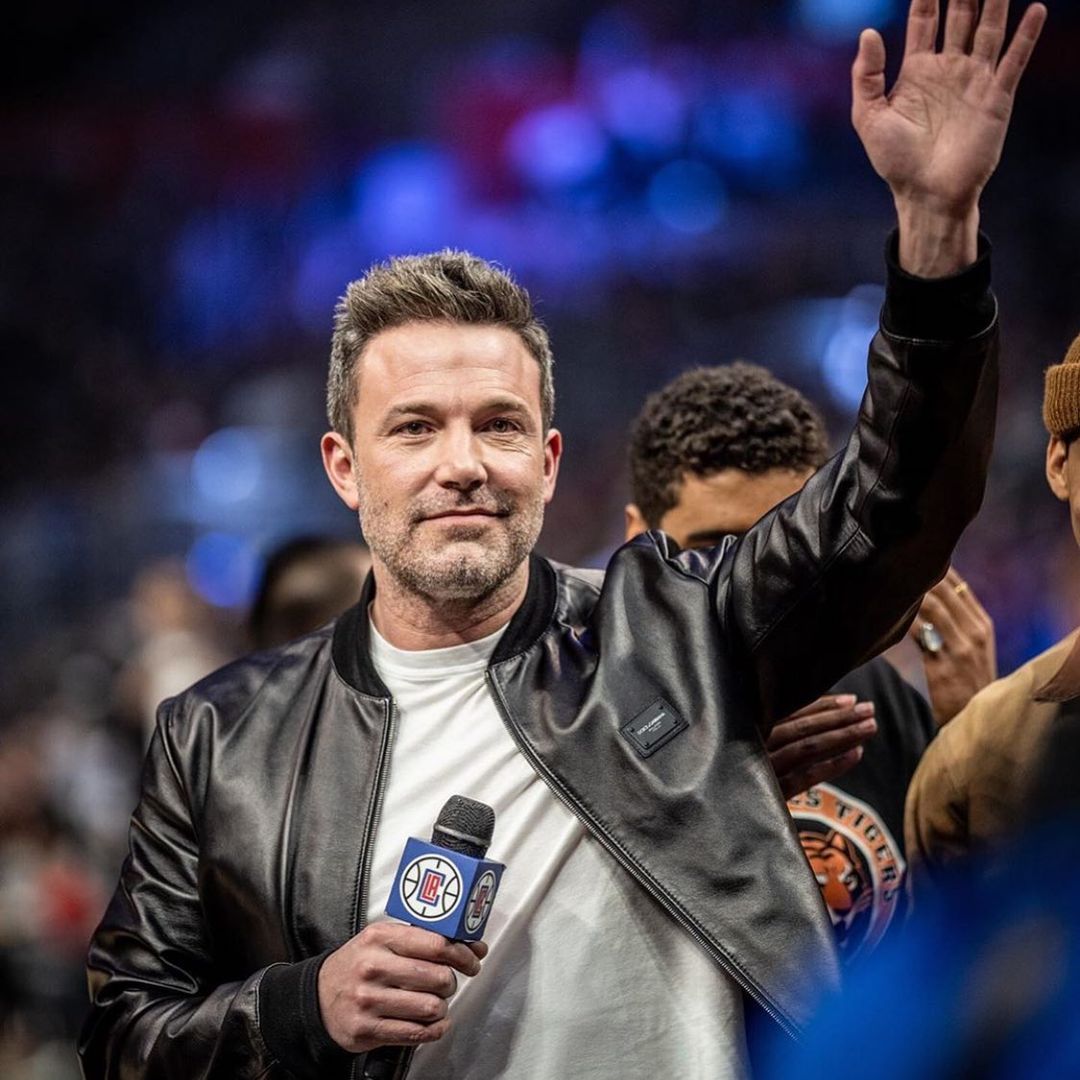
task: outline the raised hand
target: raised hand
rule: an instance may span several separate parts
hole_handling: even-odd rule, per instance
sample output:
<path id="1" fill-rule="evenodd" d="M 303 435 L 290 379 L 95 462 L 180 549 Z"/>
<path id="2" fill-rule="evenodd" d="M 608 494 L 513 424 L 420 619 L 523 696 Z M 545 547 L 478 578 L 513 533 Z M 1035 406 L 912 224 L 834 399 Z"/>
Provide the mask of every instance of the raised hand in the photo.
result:
<path id="1" fill-rule="evenodd" d="M 909 13 L 904 58 L 894 87 L 886 94 L 884 41 L 876 30 L 864 30 L 852 71 L 853 93 L 852 120 L 874 168 L 889 185 L 897 204 L 901 229 L 901 263 L 909 271 L 932 277 L 956 271 L 976 258 L 979 195 L 998 164 L 1018 86 L 1047 16 L 1043 3 L 1030 4 L 1004 53 L 1009 0 L 985 0 L 980 15 L 978 0 L 951 0 L 946 13 L 942 49 L 936 49 L 939 18 L 939 0 L 913 0 Z M 920 229 L 926 235 L 905 236 Z"/>

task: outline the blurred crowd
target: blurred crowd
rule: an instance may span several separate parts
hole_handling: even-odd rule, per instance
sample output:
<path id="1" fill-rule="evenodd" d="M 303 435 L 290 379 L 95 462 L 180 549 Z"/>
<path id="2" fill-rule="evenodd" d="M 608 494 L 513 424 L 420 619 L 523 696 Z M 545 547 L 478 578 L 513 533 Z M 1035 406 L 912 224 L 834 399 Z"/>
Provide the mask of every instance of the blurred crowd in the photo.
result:
<path id="1" fill-rule="evenodd" d="M 52 691 L 6 722 L 0 742 L 0 1075 L 13 1080 L 58 1080 L 78 1074 L 72 1045 L 86 1013 L 85 953 L 90 934 L 99 921 L 127 846 L 128 818 L 137 797 L 140 765 L 159 704 L 241 653 L 280 644 L 329 620 L 356 600 L 370 561 L 362 543 L 301 535 L 284 544 L 266 560 L 255 600 L 244 620 L 226 618 L 192 589 L 180 563 L 165 559 L 139 570 L 127 595 L 74 635 L 77 644 L 45 681 Z"/>
<path id="2" fill-rule="evenodd" d="M 57 1079 L 78 1075 L 71 1044 L 85 1013 L 85 952 L 88 936 L 100 918 L 126 847 L 127 820 L 136 798 L 140 762 L 160 695 L 174 693 L 236 654 L 241 634 L 190 589 L 180 565 L 163 560 L 139 571 L 127 596 L 109 606 L 94 621 L 68 635 L 71 649 L 50 672 L 40 671 L 41 698 L 6 719 L 0 746 L 0 1076 Z"/>

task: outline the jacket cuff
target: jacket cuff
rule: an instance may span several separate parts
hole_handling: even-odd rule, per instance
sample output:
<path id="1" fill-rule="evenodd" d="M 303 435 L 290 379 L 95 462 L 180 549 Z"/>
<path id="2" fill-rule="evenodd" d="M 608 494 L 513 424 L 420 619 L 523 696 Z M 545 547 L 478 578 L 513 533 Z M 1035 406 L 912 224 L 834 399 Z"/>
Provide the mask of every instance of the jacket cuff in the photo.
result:
<path id="1" fill-rule="evenodd" d="M 327 1077 L 346 1076 L 353 1057 L 329 1036 L 322 1019 L 318 997 L 318 974 L 323 962 L 332 950 L 295 963 L 272 965 L 266 969 L 259 987 L 259 1026 L 264 1042 L 280 1064 L 300 1080 L 320 1080 Z"/>
<path id="2" fill-rule="evenodd" d="M 917 277 L 902 269 L 899 264 L 898 244 L 899 234 L 895 228 L 886 242 L 887 290 L 881 318 L 882 328 L 893 337 L 942 342 L 965 340 L 978 336 L 992 324 L 996 315 L 996 302 L 990 287 L 991 243 L 980 233 L 977 259 L 972 265 L 954 275 L 933 279 Z"/>

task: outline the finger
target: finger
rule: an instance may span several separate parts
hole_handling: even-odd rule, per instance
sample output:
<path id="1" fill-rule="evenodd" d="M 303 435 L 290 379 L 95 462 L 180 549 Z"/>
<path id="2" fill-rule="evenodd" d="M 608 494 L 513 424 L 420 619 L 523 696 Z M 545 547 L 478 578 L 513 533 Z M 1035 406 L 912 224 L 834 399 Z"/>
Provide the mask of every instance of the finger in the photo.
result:
<path id="1" fill-rule="evenodd" d="M 804 792 L 816 784 L 830 781 L 846 773 L 860 761 L 864 752 L 861 745 L 831 759 L 817 763 L 805 769 L 781 778 L 780 785 L 785 798 L 790 799 Z"/>
<path id="2" fill-rule="evenodd" d="M 386 987 L 399 990 L 433 994 L 442 998 L 451 998 L 457 990 L 458 980 L 454 970 L 447 965 L 391 955 L 386 957 L 379 971 L 372 974 L 369 980 Z"/>
<path id="3" fill-rule="evenodd" d="M 447 1015 L 448 1005 L 446 999 L 434 994 L 389 988 L 381 991 L 372 999 L 370 1007 L 381 1019 L 413 1021 L 424 1024 L 436 1023 Z"/>
<path id="4" fill-rule="evenodd" d="M 774 726 L 766 741 L 766 747 L 771 752 L 796 742 L 818 735 L 852 726 L 874 715 L 874 703 L 864 702 L 851 707 L 831 710 L 783 722 Z"/>
<path id="5" fill-rule="evenodd" d="M 482 941 L 473 941 L 466 944 L 480 960 L 484 959 L 487 955 L 489 951 L 489 947 L 487 943 Z"/>
<path id="6" fill-rule="evenodd" d="M 943 52 L 967 53 L 971 41 L 978 8 L 977 0 L 949 0 L 946 17 L 943 39 Z M 987 8 L 992 3 L 998 0 L 987 0 Z"/>
<path id="7" fill-rule="evenodd" d="M 866 29 L 860 35 L 857 54 L 852 67 L 852 93 L 853 111 L 861 111 L 885 101 L 885 70 L 886 54 L 884 42 L 881 36 L 876 30 Z"/>
<path id="8" fill-rule="evenodd" d="M 952 587 L 947 592 L 951 602 L 950 609 L 963 633 L 965 642 L 972 650 L 970 661 L 972 671 L 979 670 L 984 678 L 980 679 L 980 687 L 997 676 L 995 624 L 965 581 L 954 571 L 950 570 L 945 581 Z"/>
<path id="9" fill-rule="evenodd" d="M 971 55 L 978 60 L 983 60 L 995 65 L 1001 52 L 1001 47 L 1005 42 L 1005 23 L 1009 16 L 1009 0 L 985 0 L 978 26 L 975 30 L 975 38 L 971 44 Z"/>
<path id="10" fill-rule="evenodd" d="M 955 648 L 959 642 L 963 639 L 963 635 L 952 614 L 941 600 L 932 593 L 928 593 L 924 598 L 919 615 L 919 619 L 931 622 L 940 633 L 946 648 Z M 936 656 L 929 654 L 924 654 L 924 660 L 931 660 L 940 657 L 940 653 Z"/>
<path id="11" fill-rule="evenodd" d="M 826 695 L 819 698 L 810 704 L 794 712 L 781 723 L 822 712 L 829 711 L 838 708 L 852 708 L 858 699 L 855 694 L 841 694 L 839 695 Z"/>
<path id="12" fill-rule="evenodd" d="M 872 717 L 843 728 L 811 736 L 769 753 L 769 759 L 778 776 L 802 770 L 850 750 L 871 738 L 877 730 L 876 722 Z"/>
<path id="13" fill-rule="evenodd" d="M 955 571 L 950 569 L 946 579 L 952 586 L 952 590 L 959 602 L 975 620 L 983 625 L 993 623 L 989 615 L 968 583 Z"/>
<path id="14" fill-rule="evenodd" d="M 413 1022 L 391 1019 L 381 1019 L 373 1026 L 372 1037 L 376 1045 L 400 1045 L 409 1046 L 434 1042 L 443 1037 L 449 1029 L 450 1023 L 448 1017 L 431 1024 L 420 1024 Z"/>
<path id="15" fill-rule="evenodd" d="M 959 624 L 963 626 L 969 637 L 976 643 L 993 634 L 993 622 L 967 583 L 955 571 L 950 570 L 946 578 L 941 584 L 947 587 L 938 594 L 937 589 L 932 590 L 944 600 Z"/>
<path id="16" fill-rule="evenodd" d="M 474 952 L 465 944 L 453 942 L 434 932 L 397 924 L 390 924 L 396 932 L 387 934 L 383 942 L 389 950 L 399 956 L 447 965 L 471 976 L 479 972 L 480 962 Z"/>
<path id="17" fill-rule="evenodd" d="M 946 577 L 929 591 L 929 595 L 944 606 L 955 623 L 958 632 L 969 638 L 976 635 L 980 628 L 969 604 L 965 602 L 963 594 L 969 590 L 956 573 L 951 571 Z"/>
<path id="18" fill-rule="evenodd" d="M 905 57 L 921 52 L 934 51 L 936 43 L 939 13 L 939 5 L 937 0 L 913 0 L 909 10 L 905 46 Z"/>
<path id="19" fill-rule="evenodd" d="M 1040 3 L 1030 5 L 1025 13 L 1007 50 L 997 67 L 996 80 L 1003 91 L 1010 95 L 1014 95 L 1034 49 L 1046 20 L 1048 10 Z"/>

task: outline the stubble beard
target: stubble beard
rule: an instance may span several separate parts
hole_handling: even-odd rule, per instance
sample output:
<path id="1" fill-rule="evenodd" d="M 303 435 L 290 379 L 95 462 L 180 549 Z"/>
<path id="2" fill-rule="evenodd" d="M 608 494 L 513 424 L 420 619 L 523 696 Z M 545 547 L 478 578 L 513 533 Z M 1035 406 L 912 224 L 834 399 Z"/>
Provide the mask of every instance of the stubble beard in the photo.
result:
<path id="1" fill-rule="evenodd" d="M 544 503 L 540 492 L 521 503 L 505 492 L 491 491 L 464 494 L 450 506 L 443 500 L 437 507 L 422 499 L 408 509 L 405 523 L 400 522 L 386 504 L 367 498 L 359 482 L 361 520 L 364 536 L 374 556 L 381 561 L 401 589 L 428 602 L 473 605 L 484 601 L 506 584 L 534 548 L 542 526 Z M 427 516 L 450 509 L 465 509 L 471 506 L 496 513 L 493 524 L 426 525 Z M 445 537 L 445 542 L 434 542 L 439 530 Z"/>

